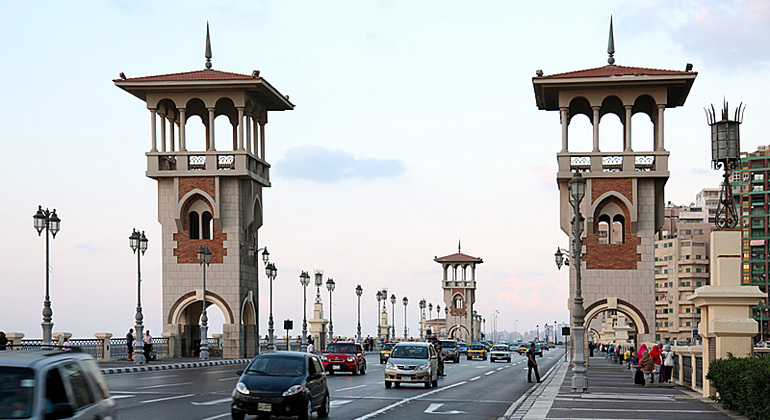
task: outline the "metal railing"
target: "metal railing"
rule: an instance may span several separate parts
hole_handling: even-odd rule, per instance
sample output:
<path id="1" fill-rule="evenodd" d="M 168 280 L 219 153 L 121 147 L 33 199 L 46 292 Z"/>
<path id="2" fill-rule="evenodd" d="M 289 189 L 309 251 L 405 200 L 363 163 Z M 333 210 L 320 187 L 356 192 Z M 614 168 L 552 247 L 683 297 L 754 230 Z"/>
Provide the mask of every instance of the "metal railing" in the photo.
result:
<path id="1" fill-rule="evenodd" d="M 696 355 L 695 358 L 696 388 L 703 389 L 703 359 L 702 355 Z"/>
<path id="2" fill-rule="evenodd" d="M 683 383 L 688 387 L 692 388 L 692 370 L 691 357 L 687 356 L 682 358 L 682 367 Z"/>
<path id="3" fill-rule="evenodd" d="M 104 339 L 74 339 L 68 340 L 69 346 L 61 347 L 55 340 L 52 344 L 54 350 L 66 350 L 67 347 L 72 348 L 77 348 L 82 352 L 89 354 L 95 358 L 99 359 L 103 359 L 104 355 L 103 351 L 104 347 Z M 14 343 L 10 348 L 14 350 L 43 350 L 43 339 L 33 339 L 31 340 L 21 340 L 20 346 Z"/>

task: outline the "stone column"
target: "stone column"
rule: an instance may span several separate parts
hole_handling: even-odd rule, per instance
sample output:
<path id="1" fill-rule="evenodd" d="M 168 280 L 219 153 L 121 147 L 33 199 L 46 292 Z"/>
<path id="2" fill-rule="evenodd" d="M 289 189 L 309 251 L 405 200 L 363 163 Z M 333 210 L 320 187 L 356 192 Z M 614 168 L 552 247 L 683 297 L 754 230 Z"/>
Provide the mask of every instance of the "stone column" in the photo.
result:
<path id="1" fill-rule="evenodd" d="M 665 150 L 664 145 L 664 114 L 665 104 L 657 104 L 657 120 L 655 126 L 655 151 L 660 151 Z"/>
<path id="2" fill-rule="evenodd" d="M 632 105 L 625 105 L 625 113 L 624 136 L 624 152 L 632 152 Z"/>
<path id="3" fill-rule="evenodd" d="M 600 107 L 594 106 L 592 108 L 593 112 L 593 116 L 592 120 L 593 124 L 593 152 L 600 152 L 599 145 L 599 134 L 600 112 Z"/>
<path id="4" fill-rule="evenodd" d="M 163 112 L 157 114 L 160 116 L 161 142 L 161 151 L 164 152 L 166 151 L 166 114 L 167 113 Z"/>
<path id="5" fill-rule="evenodd" d="M 186 123 L 186 108 L 179 108 L 180 117 L 179 124 L 180 128 L 179 129 L 179 133 L 180 151 L 186 151 L 186 129 L 185 131 Z"/>
<path id="6" fill-rule="evenodd" d="M 323 303 L 318 300 L 314 304 L 314 315 L 312 319 L 308 319 L 309 329 L 309 333 L 313 338 L 315 351 L 320 352 L 326 347 L 326 326 L 329 321 L 323 318 Z"/>
<path id="7" fill-rule="evenodd" d="M 562 153 L 568 152 L 568 137 L 569 115 L 569 108 L 565 107 L 560 108 L 561 122 L 562 146 Z"/>
<path id="8" fill-rule="evenodd" d="M 212 151 L 216 150 L 215 147 L 215 128 L 214 124 L 215 116 L 215 108 L 207 108 L 209 117 L 208 132 L 207 147 L 207 151 Z"/>
<path id="9" fill-rule="evenodd" d="M 156 124 L 156 120 L 157 110 L 154 108 L 150 108 L 151 116 L 151 152 L 157 152 L 157 141 Z"/>
<path id="10" fill-rule="evenodd" d="M 259 124 L 259 128 L 260 150 L 260 157 L 264 162 L 266 158 L 265 145 L 265 126 L 267 123 L 267 114 L 265 111 L 260 117 Z"/>
<path id="11" fill-rule="evenodd" d="M 25 334 L 20 332 L 6 332 L 6 336 L 8 340 L 8 346 L 9 344 L 8 350 L 21 350 L 21 344 L 23 337 L 24 339 Z"/>
<path id="12" fill-rule="evenodd" d="M 237 146 L 237 150 L 244 150 L 243 142 L 244 132 L 244 107 L 237 107 L 238 115 L 238 123 Z"/>
<path id="13" fill-rule="evenodd" d="M 98 339 L 103 340 L 102 356 L 102 360 L 109 361 L 107 360 L 112 360 L 111 353 L 111 338 L 114 334 L 107 332 L 100 332 L 93 335 Z"/>
<path id="14" fill-rule="evenodd" d="M 164 331 L 161 336 L 168 339 L 168 343 L 167 348 L 168 354 L 163 356 L 172 357 L 181 357 L 180 340 L 178 340 L 178 335 L 174 333 Z"/>

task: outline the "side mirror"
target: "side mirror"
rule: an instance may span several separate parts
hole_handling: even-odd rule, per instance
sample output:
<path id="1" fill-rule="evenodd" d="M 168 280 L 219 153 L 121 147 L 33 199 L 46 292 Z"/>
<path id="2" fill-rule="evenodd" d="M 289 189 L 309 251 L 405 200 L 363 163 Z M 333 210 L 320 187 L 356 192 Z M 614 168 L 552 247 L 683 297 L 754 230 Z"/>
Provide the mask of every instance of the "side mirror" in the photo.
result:
<path id="1" fill-rule="evenodd" d="M 325 374 L 321 372 L 322 373 L 317 373 L 313 374 L 308 377 L 309 380 L 315 380 L 320 379 L 325 376 Z"/>
<path id="2" fill-rule="evenodd" d="M 235 373 L 240 376 L 241 375 L 243 374 L 243 370 L 241 369 L 237 370 L 236 369 Z"/>
<path id="3" fill-rule="evenodd" d="M 45 414 L 45 420 L 53 420 L 72 418 L 75 415 L 73 406 L 69 403 L 58 403 L 53 405 L 51 412 Z"/>

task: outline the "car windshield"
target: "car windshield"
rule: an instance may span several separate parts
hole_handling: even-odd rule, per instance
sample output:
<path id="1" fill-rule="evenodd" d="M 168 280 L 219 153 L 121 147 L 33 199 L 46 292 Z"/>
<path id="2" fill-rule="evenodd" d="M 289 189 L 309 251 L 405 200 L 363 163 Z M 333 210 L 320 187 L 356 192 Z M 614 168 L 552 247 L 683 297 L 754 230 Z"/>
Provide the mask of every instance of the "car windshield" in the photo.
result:
<path id="1" fill-rule="evenodd" d="M 334 343 L 329 345 L 326 350 L 327 353 L 356 353 L 356 348 L 355 344 L 344 344 Z"/>
<path id="2" fill-rule="evenodd" d="M 509 349 L 509 347 L 507 346 L 495 346 L 491 348 L 493 349 L 491 350 L 496 351 L 508 351 Z"/>
<path id="3" fill-rule="evenodd" d="M 32 412 L 34 399 L 33 398 L 35 386 L 34 374 L 33 369 L 13 367 L 0 367 L 0 418 L 6 419 L 29 418 Z"/>
<path id="4" fill-rule="evenodd" d="M 387 343 L 383 345 L 383 350 L 392 350 L 395 345 L 394 343 Z"/>
<path id="5" fill-rule="evenodd" d="M 457 347 L 457 343 L 454 341 L 449 340 L 447 341 L 441 341 L 441 344 L 442 348 L 449 349 L 455 348 Z"/>
<path id="6" fill-rule="evenodd" d="M 404 345 L 402 346 L 395 346 L 391 354 L 391 358 L 421 359 L 428 359 L 428 348 L 423 346 L 418 346 Z"/>
<path id="7" fill-rule="evenodd" d="M 291 357 L 276 355 L 266 355 L 255 358 L 249 366 L 246 372 L 254 374 L 270 376 L 289 376 L 294 377 L 303 375 L 305 372 L 304 359 L 299 357 Z"/>
<path id="8" fill-rule="evenodd" d="M 475 345 L 471 345 L 469 349 L 472 350 L 483 350 L 486 348 L 482 345 L 478 344 L 473 344 Z"/>

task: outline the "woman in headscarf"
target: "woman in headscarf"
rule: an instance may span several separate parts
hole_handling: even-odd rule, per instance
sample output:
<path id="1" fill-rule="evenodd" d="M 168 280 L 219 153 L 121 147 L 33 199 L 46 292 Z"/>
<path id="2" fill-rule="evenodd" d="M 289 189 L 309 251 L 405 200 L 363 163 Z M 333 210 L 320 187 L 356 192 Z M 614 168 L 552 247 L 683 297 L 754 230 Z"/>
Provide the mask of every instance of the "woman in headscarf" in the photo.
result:
<path id="1" fill-rule="evenodd" d="M 640 364 L 642 358 L 647 350 L 647 348 L 646 344 L 641 344 L 639 351 L 637 353 L 637 360 Z"/>
<path id="2" fill-rule="evenodd" d="M 640 360 L 639 365 L 640 363 L 640 370 L 644 373 L 648 383 L 651 384 L 653 383 L 652 377 L 654 368 L 654 365 L 649 351 L 645 350 L 643 356 Z"/>
<path id="3" fill-rule="evenodd" d="M 654 368 L 653 371 L 655 375 L 659 375 L 662 361 L 661 360 L 661 349 L 662 345 L 654 345 L 650 351 L 650 356 L 652 359 Z"/>

